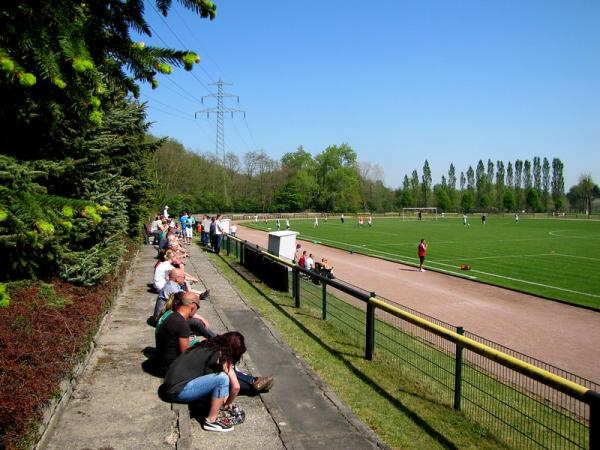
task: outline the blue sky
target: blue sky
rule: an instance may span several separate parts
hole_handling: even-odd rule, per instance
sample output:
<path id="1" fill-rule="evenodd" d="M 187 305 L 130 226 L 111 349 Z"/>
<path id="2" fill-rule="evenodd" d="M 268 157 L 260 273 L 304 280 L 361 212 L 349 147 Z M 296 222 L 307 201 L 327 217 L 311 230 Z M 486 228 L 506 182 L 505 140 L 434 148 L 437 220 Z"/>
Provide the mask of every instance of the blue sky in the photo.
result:
<path id="1" fill-rule="evenodd" d="M 143 87 L 141 100 L 148 102 L 153 134 L 172 136 L 192 151 L 215 152 L 215 117 L 194 119 L 194 112 L 214 105 L 210 100 L 201 105 L 200 98 L 215 88 L 208 85 L 220 78 L 234 84 L 225 91 L 241 96 L 239 106 L 234 98 L 225 105 L 246 110 L 246 115 L 225 116 L 225 141 L 227 149 L 241 157 L 250 150 L 262 150 L 277 159 L 301 145 L 315 155 L 330 145 L 348 143 L 358 154 L 358 160 L 381 165 L 387 186 L 394 188 L 401 186 L 403 175 L 417 169 L 420 176 L 425 158 L 430 164 L 435 184 L 454 162 L 458 174 L 480 160 L 532 160 L 534 156 L 559 157 L 565 165 L 566 189 L 576 182 L 581 174 L 588 173 L 600 184 L 600 1 L 567 0 L 437 1 L 382 1 L 329 0 L 315 2 L 216 0 L 218 11 L 215 21 L 201 20 L 176 4 L 164 23 L 150 1 L 146 1 L 146 17 L 154 32 L 153 38 L 143 37 L 145 43 L 194 50 L 203 58 L 191 73 L 181 69 L 168 76 L 159 76 L 160 88 Z"/>

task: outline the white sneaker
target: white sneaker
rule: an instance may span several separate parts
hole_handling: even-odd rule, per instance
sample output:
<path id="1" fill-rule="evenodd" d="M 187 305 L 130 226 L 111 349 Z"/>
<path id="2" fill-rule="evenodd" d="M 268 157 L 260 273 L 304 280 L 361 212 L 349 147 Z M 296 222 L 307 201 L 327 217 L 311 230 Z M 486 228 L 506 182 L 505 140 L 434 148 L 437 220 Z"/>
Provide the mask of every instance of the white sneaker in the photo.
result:
<path id="1" fill-rule="evenodd" d="M 425 272 L 425 269 L 420 269 L 421 272 Z"/>
<path id="2" fill-rule="evenodd" d="M 227 432 L 235 430 L 233 426 L 230 422 L 229 419 L 218 417 L 215 422 L 211 422 L 206 418 L 202 428 L 206 431 L 221 432 Z"/>

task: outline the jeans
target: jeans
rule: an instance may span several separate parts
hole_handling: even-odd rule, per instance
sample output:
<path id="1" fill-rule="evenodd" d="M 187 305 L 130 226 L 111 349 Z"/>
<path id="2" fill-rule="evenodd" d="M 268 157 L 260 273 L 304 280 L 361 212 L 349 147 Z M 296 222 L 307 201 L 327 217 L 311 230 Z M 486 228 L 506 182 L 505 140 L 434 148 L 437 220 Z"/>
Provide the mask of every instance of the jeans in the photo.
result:
<path id="1" fill-rule="evenodd" d="M 200 399 L 212 393 L 212 398 L 222 398 L 229 395 L 229 378 L 227 374 L 223 372 L 213 374 L 209 374 L 198 377 L 189 381 L 179 393 L 171 396 L 174 401 L 184 403 L 192 402 Z"/>
<path id="2" fill-rule="evenodd" d="M 214 253 L 219 254 L 220 252 L 221 245 L 222 239 L 222 235 L 220 234 L 216 235 L 215 234 L 215 238 Z"/>
<path id="3" fill-rule="evenodd" d="M 195 334 L 200 335 L 206 338 L 210 338 L 215 336 L 218 334 L 213 331 L 205 327 L 204 323 L 199 319 L 192 317 L 187 320 L 187 322 L 190 327 L 192 333 Z"/>
<path id="4" fill-rule="evenodd" d="M 235 371 L 238 381 L 240 385 L 240 390 L 239 395 L 245 395 L 250 396 L 258 394 L 252 385 L 256 380 L 256 378 L 252 376 L 240 371 L 236 367 Z"/>

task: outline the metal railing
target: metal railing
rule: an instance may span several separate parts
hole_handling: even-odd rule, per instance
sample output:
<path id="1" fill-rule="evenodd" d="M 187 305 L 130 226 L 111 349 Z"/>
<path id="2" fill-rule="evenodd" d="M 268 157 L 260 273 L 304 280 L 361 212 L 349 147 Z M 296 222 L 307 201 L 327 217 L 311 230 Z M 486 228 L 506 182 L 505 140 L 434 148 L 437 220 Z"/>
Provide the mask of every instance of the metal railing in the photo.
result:
<path id="1" fill-rule="evenodd" d="M 291 292 L 296 307 L 312 308 L 324 320 L 328 320 L 343 332 L 364 344 L 365 359 L 372 360 L 375 355 L 396 364 L 399 371 L 420 381 L 436 400 L 464 413 L 510 446 L 521 448 L 570 448 L 591 449 L 600 448 L 600 396 L 597 384 L 468 332 L 462 329 L 382 298 L 338 279 L 329 279 L 269 253 L 257 245 L 227 235 L 225 245 L 227 255 L 233 254 L 244 264 L 244 253 L 249 250 L 290 269 Z"/>

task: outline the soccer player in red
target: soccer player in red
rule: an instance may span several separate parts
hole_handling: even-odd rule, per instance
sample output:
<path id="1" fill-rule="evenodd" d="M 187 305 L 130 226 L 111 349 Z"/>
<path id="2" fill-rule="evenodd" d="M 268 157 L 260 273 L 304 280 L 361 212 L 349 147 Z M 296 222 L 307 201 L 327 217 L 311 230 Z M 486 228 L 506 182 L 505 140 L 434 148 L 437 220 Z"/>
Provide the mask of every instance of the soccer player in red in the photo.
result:
<path id="1" fill-rule="evenodd" d="M 418 254 L 420 262 L 419 267 L 420 272 L 425 272 L 425 270 L 423 267 L 423 265 L 426 255 L 427 248 L 428 246 L 425 240 L 426 239 L 421 239 L 421 240 L 418 247 Z"/>

